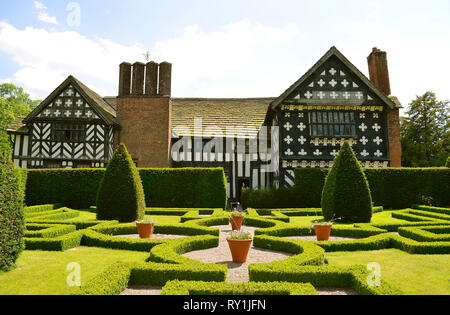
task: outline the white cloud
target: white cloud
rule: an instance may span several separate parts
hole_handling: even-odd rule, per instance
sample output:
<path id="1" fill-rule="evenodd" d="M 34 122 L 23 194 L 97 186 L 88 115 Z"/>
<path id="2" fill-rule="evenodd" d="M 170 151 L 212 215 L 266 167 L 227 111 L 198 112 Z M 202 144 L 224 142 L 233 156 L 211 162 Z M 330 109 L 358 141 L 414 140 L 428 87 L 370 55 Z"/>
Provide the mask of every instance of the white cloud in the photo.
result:
<path id="1" fill-rule="evenodd" d="M 166 60 L 174 64 L 172 89 L 175 96 L 219 96 L 224 97 L 274 95 L 279 94 L 281 88 L 273 89 L 274 85 L 264 78 L 241 84 L 235 83 L 246 77 L 241 74 L 248 69 L 248 77 L 254 77 L 256 72 L 279 68 L 276 60 L 260 60 L 269 53 L 276 55 L 275 49 L 284 49 L 283 44 L 287 43 L 299 34 L 297 27 L 291 24 L 281 29 L 247 21 L 242 21 L 224 27 L 216 31 L 208 33 L 203 31 L 196 25 L 186 27 L 176 38 L 158 42 L 150 50 L 152 59 L 158 62 Z M 143 61 L 143 53 L 148 49 L 139 44 L 125 46 L 107 39 L 99 38 L 91 39 L 72 31 L 59 32 L 29 27 L 21 30 L 5 22 L 0 22 L 0 50 L 10 56 L 20 69 L 7 80 L 24 87 L 33 97 L 44 98 L 71 73 L 102 95 L 117 95 L 119 64 L 124 61 Z M 268 81 L 264 87 L 259 84 Z"/>
<path id="2" fill-rule="evenodd" d="M 58 24 L 57 18 L 54 16 L 50 16 L 48 13 L 48 8 L 42 3 L 38 1 L 34 1 L 34 7 L 38 12 L 38 20 L 48 24 Z"/>
<path id="3" fill-rule="evenodd" d="M 47 7 L 42 3 L 38 1 L 34 1 L 34 5 L 35 9 L 40 10 L 47 10 Z"/>
<path id="4" fill-rule="evenodd" d="M 38 18 L 41 21 L 45 23 L 52 24 L 58 24 L 58 22 L 55 16 L 49 16 L 47 12 L 41 12 L 43 13 L 39 13 Z"/>

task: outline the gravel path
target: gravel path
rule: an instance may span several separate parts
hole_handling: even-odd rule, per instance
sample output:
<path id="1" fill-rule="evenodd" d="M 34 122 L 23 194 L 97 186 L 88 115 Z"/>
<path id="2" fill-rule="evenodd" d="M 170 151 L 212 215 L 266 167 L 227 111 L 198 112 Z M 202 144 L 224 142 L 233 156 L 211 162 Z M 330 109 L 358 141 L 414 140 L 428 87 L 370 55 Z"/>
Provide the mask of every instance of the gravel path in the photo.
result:
<path id="1" fill-rule="evenodd" d="M 131 286 L 122 292 L 120 295 L 160 295 L 161 291 L 162 291 L 162 287 L 142 286 Z"/>
<path id="2" fill-rule="evenodd" d="M 248 257 L 248 262 L 241 264 L 232 262 L 231 254 L 226 239 L 231 231 L 231 225 L 224 226 L 211 226 L 220 230 L 219 243 L 218 247 L 209 249 L 190 252 L 182 256 L 198 260 L 203 262 L 210 263 L 227 264 L 228 268 L 227 281 L 236 283 L 249 281 L 248 266 L 251 263 L 262 263 L 280 260 L 293 256 L 292 254 L 279 252 L 256 248 L 252 244 Z M 131 286 L 122 292 L 121 295 L 159 295 L 162 289 L 161 287 L 143 286 Z M 318 295 L 358 295 L 355 291 L 351 289 L 333 288 L 317 288 Z M 187 237 L 188 236 L 161 234 L 153 234 L 152 238 L 156 239 L 177 238 Z M 295 236 L 293 237 L 285 237 L 291 239 L 298 239 L 312 241 L 316 240 L 316 236 Z M 355 238 L 335 237 L 330 237 L 331 241 L 351 240 Z M 244 226 L 244 229 L 253 234 L 257 228 Z M 120 235 L 115 237 L 139 238 L 139 235 Z"/>
<path id="3" fill-rule="evenodd" d="M 293 236 L 289 237 L 282 237 L 288 239 L 293 239 L 307 241 L 317 241 L 317 240 L 316 236 Z M 346 237 L 342 237 L 330 236 L 329 241 L 348 241 L 358 239 L 356 238 Z"/>
<path id="4" fill-rule="evenodd" d="M 323 296 L 332 295 L 358 295 L 358 293 L 352 289 L 333 288 L 316 288 L 316 292 L 317 291 L 319 295 L 325 295 Z"/>
<path id="5" fill-rule="evenodd" d="M 249 253 L 247 262 L 242 264 L 232 262 L 231 254 L 226 239 L 231 231 L 231 227 L 228 225 L 224 226 L 213 226 L 211 227 L 220 229 L 219 247 L 209 249 L 190 252 L 183 255 L 183 256 L 204 262 L 209 263 L 228 264 L 228 269 L 227 282 L 245 282 L 249 281 L 248 266 L 251 263 L 262 263 L 285 259 L 291 256 L 291 254 L 278 252 L 256 248 L 252 246 Z M 255 227 L 244 227 L 245 231 L 248 231 L 253 234 L 256 229 Z"/>
<path id="6" fill-rule="evenodd" d="M 152 234 L 151 240 L 152 239 L 174 239 L 179 238 L 190 237 L 186 235 L 181 235 L 163 234 Z M 140 239 L 139 234 L 132 234 L 130 235 L 119 235 L 113 237 L 127 238 Z"/>

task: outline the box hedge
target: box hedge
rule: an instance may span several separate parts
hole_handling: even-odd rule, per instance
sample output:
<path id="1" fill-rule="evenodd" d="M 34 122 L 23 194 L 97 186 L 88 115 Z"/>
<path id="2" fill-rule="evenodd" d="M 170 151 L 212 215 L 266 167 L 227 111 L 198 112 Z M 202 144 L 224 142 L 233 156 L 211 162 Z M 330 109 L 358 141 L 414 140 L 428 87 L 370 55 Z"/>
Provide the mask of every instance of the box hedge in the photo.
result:
<path id="1" fill-rule="evenodd" d="M 146 206 L 151 207 L 202 208 L 225 208 L 227 196 L 225 175 L 222 168 L 184 168 L 180 169 L 138 169 L 143 184 Z M 86 209 L 96 204 L 96 196 L 99 184 L 104 174 L 105 169 L 79 169 L 69 170 L 65 169 L 49 170 L 27 170 L 26 201 L 27 206 L 58 203 L 62 203 L 68 207 L 76 209 Z"/>
<path id="2" fill-rule="evenodd" d="M 367 180 L 363 170 L 348 142 L 345 142 L 335 160 L 334 164 L 325 181 L 321 200 L 322 210 L 325 220 L 337 220 L 342 222 L 359 223 L 370 223 L 372 215 L 372 198 Z"/>
<path id="3" fill-rule="evenodd" d="M 117 220 L 120 222 L 132 222 L 143 219 L 145 214 L 145 200 L 143 186 L 137 169 L 133 161 L 124 144 L 121 144 L 116 151 L 110 161 L 99 186 L 96 203 L 97 209 L 97 220 Z"/>
<path id="4" fill-rule="evenodd" d="M 23 189 L 23 178 L 20 171 L 15 169 L 10 158 L 9 154 L 1 153 L 0 158 L 0 271 L 9 270 L 14 266 L 15 262 L 23 248 L 23 244 L 22 240 L 24 228 L 23 209 L 24 190 Z"/>

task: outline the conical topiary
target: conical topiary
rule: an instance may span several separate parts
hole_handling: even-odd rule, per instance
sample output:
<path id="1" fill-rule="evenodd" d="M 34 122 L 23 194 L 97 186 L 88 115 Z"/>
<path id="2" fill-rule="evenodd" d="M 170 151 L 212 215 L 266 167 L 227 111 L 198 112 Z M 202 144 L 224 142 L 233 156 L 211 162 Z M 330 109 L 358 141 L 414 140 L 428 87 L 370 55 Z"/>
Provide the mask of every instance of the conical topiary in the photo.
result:
<path id="1" fill-rule="evenodd" d="M 143 219 L 145 212 L 145 198 L 142 183 L 137 169 L 125 146 L 121 144 L 113 156 L 108 165 L 98 191 L 97 196 L 97 220 L 118 220 L 121 222 L 131 222 Z"/>
<path id="2" fill-rule="evenodd" d="M 372 199 L 368 183 L 363 169 L 357 159 L 350 145 L 345 142 L 335 160 L 332 168 L 327 177 L 322 193 L 322 209 L 325 220 L 334 220 L 352 223 L 370 223 L 372 215 Z"/>

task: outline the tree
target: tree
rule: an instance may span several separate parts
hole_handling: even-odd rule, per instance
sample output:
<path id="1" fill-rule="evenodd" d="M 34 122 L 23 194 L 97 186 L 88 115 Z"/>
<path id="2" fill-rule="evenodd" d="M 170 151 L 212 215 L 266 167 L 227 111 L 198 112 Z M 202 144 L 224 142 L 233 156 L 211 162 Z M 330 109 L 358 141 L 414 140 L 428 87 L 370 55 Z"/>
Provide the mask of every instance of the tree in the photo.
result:
<path id="1" fill-rule="evenodd" d="M 145 199 L 143 187 L 138 171 L 132 159 L 125 146 L 121 144 L 114 154 L 108 165 L 98 190 L 97 199 L 97 220 L 118 220 L 121 222 L 131 222 L 143 219 L 145 212 Z"/>
<path id="2" fill-rule="evenodd" d="M 23 237 L 24 223 L 22 211 L 24 195 L 24 190 L 19 183 L 19 180 L 13 166 L 9 155 L 5 152 L 0 152 L 0 271 L 6 271 L 12 268 L 15 262 L 23 248 L 22 237 Z"/>
<path id="3" fill-rule="evenodd" d="M 29 95 L 24 92 L 22 88 L 9 83 L 0 84 L 0 152 L 9 151 L 11 148 L 11 143 L 7 134 L 6 130 L 15 119 L 19 116 L 25 116 L 31 112 L 40 102 L 31 100 Z"/>
<path id="4" fill-rule="evenodd" d="M 446 160 L 450 152 L 450 131 L 449 108 L 449 101 L 438 101 L 435 94 L 430 91 L 421 96 L 417 96 L 415 100 L 411 102 L 407 116 L 401 120 L 402 162 L 403 166 L 410 167 L 429 167 L 445 165 Z"/>
<path id="5" fill-rule="evenodd" d="M 335 159 L 334 164 L 326 179 L 322 194 L 322 210 L 326 221 L 333 220 L 352 223 L 370 223 L 372 215 L 372 199 L 367 179 L 361 166 L 348 142 L 345 142 Z"/>

